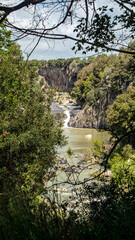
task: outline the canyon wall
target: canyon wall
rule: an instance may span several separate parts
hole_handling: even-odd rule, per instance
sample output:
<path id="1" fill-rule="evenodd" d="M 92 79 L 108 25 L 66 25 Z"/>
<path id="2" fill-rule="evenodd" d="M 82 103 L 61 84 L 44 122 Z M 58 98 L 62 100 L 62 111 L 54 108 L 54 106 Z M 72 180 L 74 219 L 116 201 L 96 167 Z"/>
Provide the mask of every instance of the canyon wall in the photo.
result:
<path id="1" fill-rule="evenodd" d="M 88 128 L 103 129 L 107 129 L 107 124 L 106 120 L 107 114 L 107 110 L 109 106 L 110 105 L 111 105 L 116 97 L 116 95 L 111 94 L 107 92 L 102 101 L 98 101 L 95 105 L 91 106 L 85 105 L 85 107 L 81 110 L 71 111 L 70 115 L 71 115 L 70 121 L 69 124 L 70 127 L 81 128 Z"/>
<path id="2" fill-rule="evenodd" d="M 99 100 L 92 105 L 90 106 L 86 104 L 82 107 L 82 110 L 77 110 L 71 111 L 71 116 L 69 124 L 70 127 L 83 128 L 107 129 L 107 121 L 106 123 L 107 111 L 108 107 L 112 104 L 116 97 L 116 96 L 121 93 L 115 92 L 115 93 L 110 89 L 105 92 L 103 98 Z M 39 75 L 43 77 L 45 81 L 46 84 L 41 88 L 44 89 L 47 87 L 45 86 L 54 87 L 59 91 L 62 92 L 71 92 L 75 82 L 77 81 L 77 74 L 79 73 L 80 69 L 77 67 L 73 68 L 72 70 L 68 68 L 65 69 L 56 67 L 46 67 L 42 68 L 39 68 L 39 72 L 38 70 Z M 125 84 L 125 89 L 122 89 L 125 91 L 127 87 Z M 132 84 L 131 82 L 130 85 Z M 81 104 L 80 102 L 79 105 Z"/>
<path id="3" fill-rule="evenodd" d="M 50 67 L 45 67 L 43 68 L 39 68 L 39 70 L 38 72 L 40 76 L 44 77 L 46 85 L 48 85 L 50 87 L 55 87 L 58 91 L 63 92 L 70 92 L 72 89 L 74 85 L 74 83 L 77 79 L 77 73 L 79 72 L 79 68 L 77 67 L 71 70 L 69 69 L 56 68 Z"/>

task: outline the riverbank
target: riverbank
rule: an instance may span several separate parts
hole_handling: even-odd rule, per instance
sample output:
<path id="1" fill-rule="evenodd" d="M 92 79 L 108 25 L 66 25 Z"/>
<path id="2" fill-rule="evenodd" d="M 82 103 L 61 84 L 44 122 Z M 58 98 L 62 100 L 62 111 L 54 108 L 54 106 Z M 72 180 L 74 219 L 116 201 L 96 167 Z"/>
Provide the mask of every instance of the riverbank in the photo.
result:
<path id="1" fill-rule="evenodd" d="M 72 103 L 72 100 L 68 94 L 64 93 L 57 96 L 56 101 L 51 105 L 52 113 L 56 115 L 62 115 L 63 125 L 63 133 L 67 139 L 67 145 L 63 147 L 58 149 L 58 159 L 56 160 L 57 170 L 56 178 L 59 183 L 63 182 L 67 182 L 67 181 L 75 183 L 75 181 L 79 182 L 83 182 L 87 179 L 89 179 L 102 169 L 102 166 L 99 164 L 102 162 L 102 158 L 100 162 L 93 156 L 93 142 L 97 140 L 106 143 L 110 137 L 107 131 L 98 131 L 95 129 L 86 128 L 81 126 L 81 128 L 75 127 L 70 127 L 71 116 L 70 113 L 75 112 L 76 113 L 82 111 L 80 106 L 78 106 L 74 100 Z M 65 183 L 62 187 L 55 188 L 54 191 L 67 196 L 71 196 L 72 194 L 73 187 L 72 187 Z M 71 152 L 71 154 L 67 153 Z"/>
<path id="2" fill-rule="evenodd" d="M 54 114 L 58 119 L 58 115 L 60 120 L 60 117 L 62 120 L 66 119 L 66 115 L 70 116 L 68 123 L 68 127 L 79 128 L 99 129 L 103 129 L 105 130 L 107 129 L 107 125 L 105 121 L 102 116 L 104 114 L 98 114 L 90 107 L 86 105 L 85 108 L 81 109 L 83 108 L 81 106 L 77 104 L 77 102 L 73 99 L 71 97 L 68 93 L 64 92 L 66 93 L 57 93 L 55 97 L 55 101 L 52 104 L 51 108 L 52 114 Z M 64 112 L 64 111 L 69 111 L 65 113 Z M 104 125 L 104 129 L 103 127 Z"/>

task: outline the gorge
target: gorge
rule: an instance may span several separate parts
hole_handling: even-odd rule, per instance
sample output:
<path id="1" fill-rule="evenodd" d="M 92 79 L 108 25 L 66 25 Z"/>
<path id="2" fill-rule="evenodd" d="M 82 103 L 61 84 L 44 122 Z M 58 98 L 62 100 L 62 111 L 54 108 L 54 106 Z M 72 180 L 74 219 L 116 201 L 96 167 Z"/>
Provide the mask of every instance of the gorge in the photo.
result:
<path id="1" fill-rule="evenodd" d="M 134 63 L 134 59 L 128 56 L 123 55 L 119 53 L 119 56 L 113 55 L 107 56 L 106 54 L 102 54 L 95 58 L 89 60 L 89 62 L 85 61 L 82 65 L 82 60 L 71 59 L 63 60 L 50 60 L 48 64 L 49 65 L 45 64 L 45 66 L 39 67 L 38 73 L 42 81 L 42 88 L 45 92 L 46 87 L 54 87 L 58 91 L 62 93 L 67 91 L 72 97 L 76 99 L 77 103 L 81 108 L 70 112 L 71 118 L 68 126 L 79 128 L 88 128 L 103 129 L 107 129 L 107 122 L 106 120 L 108 107 L 112 105 L 117 96 L 127 89 L 128 86 L 134 86 L 134 73 L 133 69 Z M 130 70 L 130 76 L 129 73 L 129 68 Z"/>
<path id="2" fill-rule="evenodd" d="M 92 142 L 98 139 L 101 141 L 107 142 L 108 141 L 110 136 L 109 135 L 107 131 L 97 131 L 96 129 L 79 127 L 72 127 L 71 125 L 72 117 L 71 113 L 75 113 L 79 111 L 82 112 L 81 107 L 74 103 L 70 103 L 70 96 L 65 93 L 63 93 L 65 101 L 65 103 L 64 104 L 55 102 L 53 104 L 51 107 L 51 113 L 57 116 L 57 114 L 64 114 L 64 120 L 63 128 L 64 134 L 67 138 L 68 142 L 69 143 L 60 150 L 60 152 L 66 154 L 69 147 L 70 148 L 71 148 L 74 153 L 90 153 L 91 150 Z"/>
<path id="3" fill-rule="evenodd" d="M 43 239 L 54 240 L 80 240 L 84 239 L 101 240 L 109 239 L 114 240 L 134 240 L 135 206 L 135 60 L 134 56 L 125 54 L 109 55 L 103 54 L 94 58 L 80 59 L 61 59 L 45 61 L 31 60 L 24 60 L 20 47 L 17 43 L 11 40 L 11 32 L 6 29 L 6 18 L 0 30 L 2 36 L 0 54 L 0 173 L 0 240 L 39 240 Z M 36 23 L 36 19 L 31 26 L 31 30 Z M 58 1 L 61 5 L 67 1 Z M 109 144 L 102 144 L 106 142 L 110 138 Z M 105 129 L 109 130 L 111 137 Z M 65 137 L 67 137 L 67 146 Z"/>
<path id="4" fill-rule="evenodd" d="M 43 66 L 40 66 L 38 72 L 40 76 L 39 82 L 44 92 L 46 93 L 47 89 L 51 87 L 55 88 L 56 92 L 55 100 L 51 107 L 52 113 L 56 115 L 59 113 L 63 115 L 61 119 L 65 118 L 63 132 L 68 140 L 68 145 L 58 149 L 58 153 L 60 158 L 60 169 L 63 169 L 67 175 L 74 172 L 79 172 L 78 164 L 84 164 L 85 154 L 90 156 L 93 142 L 98 139 L 97 146 L 100 150 L 101 142 L 106 143 L 110 137 L 107 131 L 108 126 L 106 118 L 107 118 L 109 109 L 115 100 L 134 85 L 134 69 L 133 71 L 134 60 L 132 57 L 120 54 L 118 56 L 114 55 L 107 56 L 105 53 L 95 58 L 89 63 L 88 62 L 83 65 L 80 64 L 80 60 L 71 59 L 71 61 L 67 60 L 51 60 Z M 83 181 L 87 175 L 85 170 L 81 176 Z M 94 169 L 89 166 L 89 160 L 88 163 L 85 162 L 87 169 Z M 104 153 L 100 155 L 100 161 L 102 162 Z M 64 166 L 66 157 L 68 167 Z M 100 129 L 103 131 L 96 131 Z M 130 68 L 130 74 L 128 73 Z M 42 83 L 40 82 L 42 77 Z"/>

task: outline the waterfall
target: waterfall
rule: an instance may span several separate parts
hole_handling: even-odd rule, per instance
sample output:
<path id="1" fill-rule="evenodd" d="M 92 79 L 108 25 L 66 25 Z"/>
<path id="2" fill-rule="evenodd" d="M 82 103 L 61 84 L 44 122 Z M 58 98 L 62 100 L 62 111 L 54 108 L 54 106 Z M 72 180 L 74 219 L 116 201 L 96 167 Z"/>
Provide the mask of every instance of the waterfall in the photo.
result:
<path id="1" fill-rule="evenodd" d="M 69 110 L 65 110 L 64 112 L 67 116 L 67 117 L 64 122 L 64 128 L 68 128 L 68 123 L 70 119 L 70 111 Z"/>

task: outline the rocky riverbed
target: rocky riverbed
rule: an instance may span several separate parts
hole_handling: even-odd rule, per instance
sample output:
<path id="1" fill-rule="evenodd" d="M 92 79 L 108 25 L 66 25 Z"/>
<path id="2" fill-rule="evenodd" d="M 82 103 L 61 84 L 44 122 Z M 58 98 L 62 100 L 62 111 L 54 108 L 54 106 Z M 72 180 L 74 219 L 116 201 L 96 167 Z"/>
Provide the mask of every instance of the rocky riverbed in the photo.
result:
<path id="1" fill-rule="evenodd" d="M 105 129 L 107 128 L 107 123 L 106 125 L 105 117 L 103 117 L 103 113 L 98 112 L 98 109 L 95 109 L 95 111 L 92 107 L 86 106 L 83 110 L 80 105 L 79 107 L 76 102 L 76 101 L 72 99 L 68 93 L 60 93 L 59 95 L 58 93 L 51 107 L 52 113 L 53 114 L 58 117 L 59 114 L 59 119 L 63 120 L 66 118 L 66 114 L 64 114 L 64 111 L 67 110 L 69 111 L 70 117 L 68 124 L 69 127 L 79 128 L 102 129 L 102 128 Z"/>
<path id="2" fill-rule="evenodd" d="M 100 163 L 94 158 L 92 152 L 90 153 L 92 146 L 92 141 L 98 139 L 102 141 L 106 141 L 109 137 L 107 132 L 100 132 L 95 129 L 90 128 L 97 128 L 96 121 L 94 125 L 89 117 L 89 110 L 87 109 L 82 110 L 80 105 L 79 107 L 76 102 L 70 98 L 68 94 L 65 93 L 61 94 L 57 94 L 55 102 L 54 101 L 51 107 L 52 113 L 53 114 L 64 122 L 68 119 L 67 125 L 63 124 L 63 133 L 67 138 L 68 144 L 62 148 L 58 149 L 58 158 L 56 161 L 57 171 L 53 171 L 48 173 L 49 179 L 55 172 L 54 180 L 53 180 L 56 185 L 52 186 L 50 194 L 57 193 L 59 198 L 63 200 L 68 200 L 69 204 L 71 199 L 75 203 L 71 205 L 69 209 L 73 209 L 76 204 L 80 204 L 80 188 L 82 184 L 77 185 L 74 187 L 75 182 L 82 182 L 92 178 L 96 173 L 103 169 L 102 162 L 102 158 Z M 109 179 L 111 173 L 107 172 L 103 177 L 106 179 Z M 72 154 L 68 156 L 68 150 L 70 147 Z M 96 180 L 93 180 L 94 188 L 96 185 Z M 83 201 L 87 201 L 84 198 Z M 52 174 L 50 177 L 50 173 Z"/>

